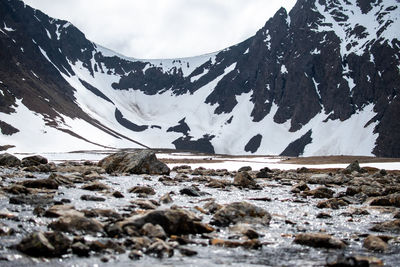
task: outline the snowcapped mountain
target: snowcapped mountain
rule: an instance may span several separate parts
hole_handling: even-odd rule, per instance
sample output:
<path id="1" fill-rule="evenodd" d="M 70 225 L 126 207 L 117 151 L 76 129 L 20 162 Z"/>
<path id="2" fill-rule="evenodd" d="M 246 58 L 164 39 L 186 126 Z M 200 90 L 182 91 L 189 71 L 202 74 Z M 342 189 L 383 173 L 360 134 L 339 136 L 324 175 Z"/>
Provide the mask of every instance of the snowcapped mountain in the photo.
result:
<path id="1" fill-rule="evenodd" d="M 16 151 L 62 151 L 116 147 L 136 147 L 173 148 L 231 154 L 336 155 L 370 155 L 400 157 L 400 100 L 398 96 L 400 88 L 400 5 L 398 0 L 299 0 L 289 14 L 282 8 L 252 37 L 243 42 L 218 52 L 191 58 L 151 60 L 127 58 L 86 39 L 84 34 L 68 22 L 51 18 L 17 0 L 2 0 L 0 6 L 0 148 Z"/>

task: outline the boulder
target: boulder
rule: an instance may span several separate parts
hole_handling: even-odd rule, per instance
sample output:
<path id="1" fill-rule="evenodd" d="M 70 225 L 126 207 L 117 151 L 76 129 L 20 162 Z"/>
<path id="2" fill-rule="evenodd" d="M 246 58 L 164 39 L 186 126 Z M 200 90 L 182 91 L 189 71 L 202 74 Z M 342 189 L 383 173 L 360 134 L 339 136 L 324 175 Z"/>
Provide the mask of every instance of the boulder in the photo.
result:
<path id="1" fill-rule="evenodd" d="M 148 186 L 134 186 L 127 191 L 130 193 L 143 194 L 150 195 L 155 195 L 156 193 L 154 189 Z"/>
<path id="2" fill-rule="evenodd" d="M 271 215 L 268 212 L 261 208 L 247 202 L 235 202 L 224 206 L 216 212 L 212 218 L 210 224 L 218 226 L 224 226 L 222 227 L 229 226 L 230 224 L 243 223 L 258 223 L 264 225 L 268 225 L 271 219 Z"/>
<path id="3" fill-rule="evenodd" d="M 44 216 L 54 218 L 66 216 L 78 216 L 83 217 L 84 215 L 85 214 L 76 210 L 75 210 L 74 206 L 70 205 L 54 205 L 45 211 Z"/>
<path id="4" fill-rule="evenodd" d="M 334 183 L 335 178 L 328 174 L 315 174 L 313 175 L 307 179 L 308 183 L 313 184 L 329 184 Z"/>
<path id="5" fill-rule="evenodd" d="M 334 194 L 334 191 L 326 187 L 318 187 L 318 188 L 311 190 L 302 192 L 302 195 L 308 196 L 312 196 L 314 198 L 332 198 Z"/>
<path id="6" fill-rule="evenodd" d="M 64 254 L 66 254 L 71 245 L 70 239 L 63 234 L 59 232 L 45 232 L 47 233 L 39 232 L 34 232 L 22 239 L 22 240 L 17 246 L 18 250 L 28 255 L 35 257 L 58 257 Z"/>
<path id="7" fill-rule="evenodd" d="M 378 236 L 373 235 L 369 235 L 364 241 L 363 246 L 365 248 L 372 251 L 384 252 L 388 250 L 388 244 L 382 239 Z"/>
<path id="8" fill-rule="evenodd" d="M 96 181 L 82 186 L 81 189 L 92 191 L 99 191 L 108 190 L 112 189 L 108 186 L 102 183 Z"/>
<path id="9" fill-rule="evenodd" d="M 256 175 L 257 178 L 268 178 L 272 177 L 272 170 L 271 170 L 267 167 L 261 169 L 260 170 Z"/>
<path id="10" fill-rule="evenodd" d="M 293 242 L 298 244 L 303 245 L 319 248 L 325 248 L 342 249 L 346 247 L 346 244 L 342 241 L 328 234 L 318 233 L 303 233 L 296 235 L 294 240 Z"/>
<path id="11" fill-rule="evenodd" d="M 143 174 L 169 174 L 170 170 L 167 165 L 159 161 L 156 157 L 155 152 L 148 150 L 140 150 L 133 152 L 121 152 L 110 155 L 98 162 L 98 166 L 104 168 L 107 173 L 120 173 Z"/>
<path id="12" fill-rule="evenodd" d="M 54 180 L 53 179 L 45 178 L 47 179 L 42 179 L 28 180 L 20 182 L 21 185 L 28 188 L 32 188 L 51 189 L 58 189 L 59 184 Z"/>
<path id="13" fill-rule="evenodd" d="M 47 164 L 48 162 L 48 161 L 45 157 L 38 155 L 33 155 L 35 156 L 31 156 L 23 158 L 21 163 L 22 167 L 25 167 L 38 166 L 42 164 Z"/>
<path id="14" fill-rule="evenodd" d="M 254 179 L 250 176 L 248 172 L 244 171 L 242 172 L 238 172 L 235 176 L 234 181 L 234 185 L 237 186 L 245 188 L 256 189 L 260 188 L 259 187 Z"/>
<path id="15" fill-rule="evenodd" d="M 0 154 L 0 166 L 9 167 L 17 167 L 21 165 L 21 160 L 20 160 L 16 157 L 8 153 L 2 153 L 4 154 Z"/>
<path id="16" fill-rule="evenodd" d="M 140 233 L 143 235 L 152 238 L 158 238 L 164 240 L 167 238 L 166 234 L 163 228 L 159 225 L 154 225 L 151 223 L 147 223 L 141 228 Z"/>
<path id="17" fill-rule="evenodd" d="M 358 160 L 357 160 L 353 162 L 346 167 L 345 170 L 346 173 L 359 172 L 361 171 L 361 168 L 359 164 Z"/>
<path id="18" fill-rule="evenodd" d="M 227 240 L 215 238 L 215 239 L 210 240 L 210 244 L 214 246 L 225 247 L 230 248 L 234 248 L 241 247 L 249 249 L 257 249 L 261 247 L 262 246 L 259 240 L 258 239 L 246 240 Z"/>
<path id="19" fill-rule="evenodd" d="M 319 202 L 317 205 L 318 208 L 322 208 L 339 209 L 340 207 L 347 206 L 348 206 L 348 203 L 343 200 L 339 198 L 332 198 L 330 199 L 324 200 Z"/>

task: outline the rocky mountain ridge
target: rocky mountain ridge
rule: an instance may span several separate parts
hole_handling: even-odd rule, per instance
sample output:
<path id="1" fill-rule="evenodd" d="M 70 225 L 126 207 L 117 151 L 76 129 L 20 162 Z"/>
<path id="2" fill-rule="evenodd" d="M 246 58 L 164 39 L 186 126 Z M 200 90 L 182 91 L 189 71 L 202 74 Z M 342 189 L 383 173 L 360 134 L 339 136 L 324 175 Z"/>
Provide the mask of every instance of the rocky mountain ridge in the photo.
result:
<path id="1" fill-rule="evenodd" d="M 11 150 L 28 151 L 49 151 L 99 148 L 104 147 L 163 147 L 231 154 L 255 153 L 259 154 L 310 155 L 372 155 L 400 158 L 400 139 L 399 126 L 400 105 L 398 97 L 400 82 L 399 0 L 358 1 L 332 0 L 299 0 L 289 14 L 282 8 L 252 37 L 241 43 L 215 53 L 186 59 L 146 60 L 127 58 L 87 40 L 83 33 L 68 22 L 51 18 L 17 0 L 7 0 L 0 3 L 0 96 L 0 120 L 1 134 L 0 145 L 15 145 Z"/>

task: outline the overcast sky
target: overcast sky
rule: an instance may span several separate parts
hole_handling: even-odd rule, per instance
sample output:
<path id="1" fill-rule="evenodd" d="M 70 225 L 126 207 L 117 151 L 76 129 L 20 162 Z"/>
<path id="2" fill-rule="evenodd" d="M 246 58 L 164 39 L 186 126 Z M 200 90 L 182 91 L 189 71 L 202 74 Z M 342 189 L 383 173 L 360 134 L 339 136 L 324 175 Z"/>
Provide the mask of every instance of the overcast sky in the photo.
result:
<path id="1" fill-rule="evenodd" d="M 237 43 L 253 35 L 282 6 L 289 11 L 297 0 L 94 0 L 24 0 L 24 2 L 36 8 L 53 17 L 68 20 L 85 33 L 88 39 L 127 56 L 139 58 L 171 58 L 193 56 L 216 51 Z"/>

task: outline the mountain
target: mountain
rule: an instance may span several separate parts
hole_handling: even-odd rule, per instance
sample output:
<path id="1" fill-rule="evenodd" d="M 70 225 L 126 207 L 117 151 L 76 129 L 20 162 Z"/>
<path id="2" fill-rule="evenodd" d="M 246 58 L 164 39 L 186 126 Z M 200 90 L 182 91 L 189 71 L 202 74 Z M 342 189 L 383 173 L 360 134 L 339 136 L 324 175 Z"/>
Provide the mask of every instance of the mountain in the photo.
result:
<path id="1" fill-rule="evenodd" d="M 150 60 L 128 58 L 87 40 L 84 34 L 69 22 L 51 18 L 17 0 L 1 0 L 0 8 L 0 148 L 16 151 L 61 151 L 118 147 L 172 148 L 231 154 L 279 154 L 291 156 L 304 155 L 372 155 L 388 157 L 400 157 L 400 100 L 398 96 L 400 88 L 400 0 L 299 0 L 289 14 L 282 8 L 252 37 L 243 42 L 218 52 L 191 58 Z"/>

